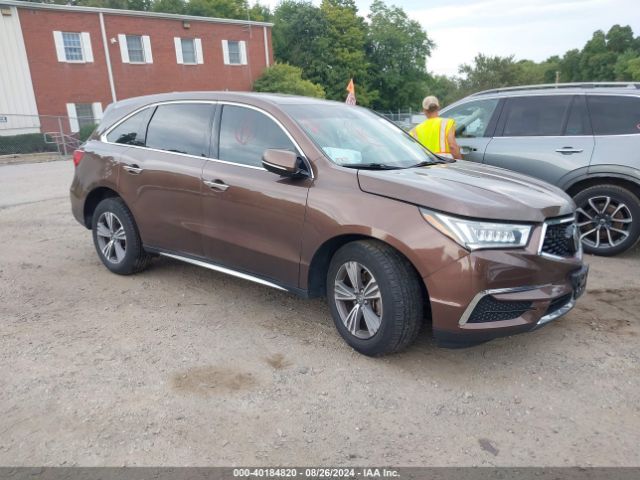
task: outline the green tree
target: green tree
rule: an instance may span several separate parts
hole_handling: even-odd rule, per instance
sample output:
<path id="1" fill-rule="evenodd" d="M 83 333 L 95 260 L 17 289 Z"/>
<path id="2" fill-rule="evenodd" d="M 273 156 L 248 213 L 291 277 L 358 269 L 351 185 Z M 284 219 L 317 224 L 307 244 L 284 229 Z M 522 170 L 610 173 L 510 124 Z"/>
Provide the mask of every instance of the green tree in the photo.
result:
<path id="1" fill-rule="evenodd" d="M 394 6 L 388 7 L 382 0 L 376 0 L 370 5 L 369 25 L 367 43 L 367 54 L 370 65 L 371 86 L 379 93 L 379 97 L 373 103 L 374 108 L 384 110 L 404 109 L 418 105 L 425 94 L 427 83 L 426 59 L 430 54 L 434 45 L 418 22 L 409 18 L 403 9 Z"/>
<path id="2" fill-rule="evenodd" d="M 127 0 L 75 0 L 72 5 L 104 8 L 125 9 L 129 9 L 129 4 Z M 68 3 L 66 2 L 54 2 L 57 3 Z"/>
<path id="3" fill-rule="evenodd" d="M 628 50 L 619 56 L 614 67 L 615 77 L 616 80 L 625 81 L 640 81 L 640 54 L 639 54 L 633 50 Z"/>
<path id="4" fill-rule="evenodd" d="M 634 46 L 634 40 L 633 31 L 630 26 L 621 26 L 616 24 L 610 28 L 606 35 L 607 50 L 620 54 L 630 49 Z"/>
<path id="5" fill-rule="evenodd" d="M 464 64 L 459 67 L 459 72 L 464 78 L 460 81 L 462 90 L 469 93 L 489 89 L 517 85 L 520 78 L 520 72 L 513 56 L 505 57 L 494 56 L 492 57 L 479 54 L 475 57 L 472 65 Z"/>
<path id="6" fill-rule="evenodd" d="M 346 85 L 352 77 L 356 84 L 358 102 L 366 107 L 376 100 L 377 92 L 370 89 L 368 73 L 369 65 L 365 50 L 367 34 L 367 28 L 363 17 L 358 15 L 355 0 L 322 0 L 320 10 L 326 19 L 328 26 L 327 36 L 328 44 L 328 51 L 324 54 L 325 66 L 320 83 L 324 86 L 328 99 L 344 100 L 346 96 Z"/>
<path id="7" fill-rule="evenodd" d="M 246 0 L 189 0 L 186 4 L 185 9 L 185 13 L 191 15 L 222 18 L 246 19 L 248 6 Z"/>
<path id="8" fill-rule="evenodd" d="M 329 53 L 328 23 L 320 8 L 307 1 L 285 0 L 274 10 L 273 44 L 275 57 L 280 62 L 287 63 L 301 68 L 303 72 L 303 78 L 324 85 Z"/>
<path id="9" fill-rule="evenodd" d="M 168 13 L 181 14 L 185 14 L 186 5 L 185 0 L 154 0 L 152 6 L 152 10 L 156 12 Z"/>
<path id="10" fill-rule="evenodd" d="M 249 10 L 249 14 L 248 18 L 253 21 L 271 22 L 273 16 L 268 6 L 260 4 L 261 3 L 257 2 Z"/>
<path id="11" fill-rule="evenodd" d="M 617 58 L 616 54 L 608 49 L 606 35 L 602 30 L 597 30 L 586 44 L 581 53 L 580 60 L 580 73 L 581 81 L 611 81 L 615 77 L 614 68 Z"/>
<path id="12" fill-rule="evenodd" d="M 428 74 L 426 82 L 426 87 L 425 92 L 430 95 L 435 95 L 439 100 L 442 106 L 448 105 L 456 101 L 465 96 L 465 94 L 461 88 L 460 83 L 460 79 L 457 77 L 450 77 L 443 75 L 434 75 Z M 416 104 L 421 106 L 421 101 Z"/>
<path id="13" fill-rule="evenodd" d="M 310 81 L 302 79 L 302 69 L 288 64 L 277 63 L 265 70 L 261 77 L 257 79 L 253 86 L 254 91 L 261 92 L 283 93 L 321 98 L 325 98 L 325 92 L 321 86 Z"/>

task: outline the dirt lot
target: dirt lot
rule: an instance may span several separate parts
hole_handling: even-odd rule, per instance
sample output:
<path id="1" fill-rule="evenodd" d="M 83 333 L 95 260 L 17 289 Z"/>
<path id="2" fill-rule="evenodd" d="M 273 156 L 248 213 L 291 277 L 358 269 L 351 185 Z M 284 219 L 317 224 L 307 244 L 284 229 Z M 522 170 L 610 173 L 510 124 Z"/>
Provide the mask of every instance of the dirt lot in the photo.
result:
<path id="1" fill-rule="evenodd" d="M 112 275 L 99 263 L 88 232 L 71 217 L 67 191 L 73 171 L 69 161 L 0 167 L 0 465 L 372 465 L 628 465 L 639 465 L 640 423 L 640 250 L 614 259 L 588 258 L 592 268 L 588 293 L 568 316 L 534 333 L 497 340 L 468 350 L 438 350 L 426 331 L 408 352 L 378 360 L 356 354 L 339 339 L 323 301 L 310 301 L 169 259 L 157 259 L 149 270 L 132 278 Z"/>

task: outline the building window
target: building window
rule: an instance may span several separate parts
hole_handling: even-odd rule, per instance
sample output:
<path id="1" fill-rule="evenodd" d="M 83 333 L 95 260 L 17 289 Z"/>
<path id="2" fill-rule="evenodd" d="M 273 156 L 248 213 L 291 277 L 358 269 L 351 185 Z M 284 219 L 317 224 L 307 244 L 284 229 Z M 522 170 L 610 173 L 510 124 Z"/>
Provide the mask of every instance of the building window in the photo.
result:
<path id="1" fill-rule="evenodd" d="M 228 41 L 229 63 L 232 64 L 241 64 L 240 47 L 240 42 L 234 41 Z"/>
<path id="2" fill-rule="evenodd" d="M 222 43 L 223 49 L 224 63 L 227 65 L 247 65 L 246 42 L 242 41 L 237 41 L 223 40 Z"/>
<path id="3" fill-rule="evenodd" d="M 79 63 L 93 62 L 93 55 L 91 46 L 90 35 L 88 32 L 66 32 L 54 31 L 53 34 L 58 62 Z"/>
<path id="4" fill-rule="evenodd" d="M 75 105 L 77 118 L 78 120 L 78 125 L 80 129 L 88 125 L 95 125 L 95 119 L 93 113 L 92 104 L 78 103 Z"/>
<path id="5" fill-rule="evenodd" d="M 186 64 L 196 64 L 196 57 L 194 39 L 186 39 L 182 38 L 181 41 L 181 46 L 183 58 L 183 62 Z"/>
<path id="6" fill-rule="evenodd" d="M 96 125 L 102 118 L 103 112 L 102 105 L 99 101 L 94 103 L 68 103 L 66 104 L 70 130 L 73 133 L 79 132 L 82 127 Z"/>
<path id="7" fill-rule="evenodd" d="M 120 46 L 120 50 L 123 63 L 135 63 L 139 64 L 148 63 L 153 63 L 151 48 L 150 36 L 144 35 L 134 35 L 118 34 L 118 42 Z"/>
<path id="8" fill-rule="evenodd" d="M 127 47 L 129 57 L 129 61 L 133 63 L 145 63 L 144 50 L 141 36 L 126 35 L 126 39 Z"/>
<path id="9" fill-rule="evenodd" d="M 178 64 L 194 65 L 203 63 L 202 44 L 201 39 L 197 38 L 184 38 L 174 37 L 174 41 L 176 54 L 176 59 Z"/>
<path id="10" fill-rule="evenodd" d="M 82 61 L 84 60 L 80 35 L 79 33 L 75 33 L 63 32 L 62 34 L 63 38 L 63 42 L 66 60 L 69 61 Z"/>

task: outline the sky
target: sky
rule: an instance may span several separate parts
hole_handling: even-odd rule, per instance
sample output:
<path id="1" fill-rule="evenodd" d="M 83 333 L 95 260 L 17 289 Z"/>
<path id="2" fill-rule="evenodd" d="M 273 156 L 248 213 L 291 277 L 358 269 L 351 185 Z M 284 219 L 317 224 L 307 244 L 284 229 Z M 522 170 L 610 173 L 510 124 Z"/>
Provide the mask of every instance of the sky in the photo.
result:
<path id="1" fill-rule="evenodd" d="M 402 7 L 412 19 L 419 21 L 436 46 L 427 62 L 428 71 L 437 74 L 452 75 L 457 74 L 459 64 L 471 63 L 477 53 L 502 56 L 515 55 L 517 60 L 526 59 L 541 61 L 555 54 L 561 55 L 569 49 L 582 48 L 595 30 L 600 29 L 607 31 L 613 24 L 630 25 L 636 36 L 640 35 L 640 0 L 414 0 L 386 0 L 387 3 Z M 356 0 L 361 14 L 367 15 L 371 0 Z M 261 0 L 274 8 L 280 0 Z M 320 0 L 312 0 L 318 5 Z"/>

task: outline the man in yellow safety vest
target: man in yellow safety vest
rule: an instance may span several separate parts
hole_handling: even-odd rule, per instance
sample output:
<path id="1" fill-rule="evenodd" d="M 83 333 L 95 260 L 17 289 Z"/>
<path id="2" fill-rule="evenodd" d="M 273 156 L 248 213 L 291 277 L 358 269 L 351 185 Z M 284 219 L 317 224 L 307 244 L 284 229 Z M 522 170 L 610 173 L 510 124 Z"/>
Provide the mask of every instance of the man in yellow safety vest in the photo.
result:
<path id="1" fill-rule="evenodd" d="M 455 138 L 455 120 L 449 119 L 439 117 L 440 105 L 438 99 L 434 96 L 427 96 L 423 101 L 423 109 L 427 119 L 410 131 L 410 134 L 431 151 L 441 156 L 450 158 L 461 159 L 460 149 Z"/>

